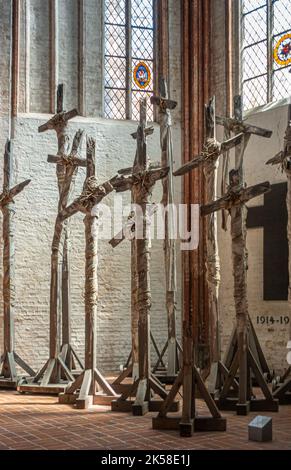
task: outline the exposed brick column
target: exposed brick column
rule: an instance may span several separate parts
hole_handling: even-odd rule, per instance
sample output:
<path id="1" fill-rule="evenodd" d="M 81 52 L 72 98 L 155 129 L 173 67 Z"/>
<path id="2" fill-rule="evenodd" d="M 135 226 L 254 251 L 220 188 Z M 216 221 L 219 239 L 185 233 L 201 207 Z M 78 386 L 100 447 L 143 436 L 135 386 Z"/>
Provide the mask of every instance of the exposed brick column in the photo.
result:
<path id="1" fill-rule="evenodd" d="M 204 137 L 204 104 L 209 101 L 211 78 L 210 56 L 211 46 L 211 0 L 186 0 L 182 3 L 183 13 L 182 11 L 183 25 L 182 35 L 183 45 L 183 75 L 182 79 L 183 107 L 183 163 L 191 160 L 201 149 Z M 205 221 L 200 222 L 200 241 L 198 250 L 183 253 L 183 322 L 188 324 L 194 343 L 195 361 L 203 370 L 208 371 L 211 361 L 210 353 L 211 345 L 208 302 L 207 297 L 207 288 L 205 266 L 206 251 L 205 230 Z M 183 184 L 183 201 L 187 204 L 204 204 L 204 179 L 202 167 L 185 176 Z"/>

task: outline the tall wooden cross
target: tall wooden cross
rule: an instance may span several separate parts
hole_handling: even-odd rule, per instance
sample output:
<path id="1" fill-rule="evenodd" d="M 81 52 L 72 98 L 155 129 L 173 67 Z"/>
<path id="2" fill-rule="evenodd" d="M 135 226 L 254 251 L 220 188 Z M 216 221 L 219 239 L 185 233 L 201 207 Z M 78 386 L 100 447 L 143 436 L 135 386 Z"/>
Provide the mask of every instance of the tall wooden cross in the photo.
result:
<path id="1" fill-rule="evenodd" d="M 243 118 L 243 103 L 241 95 L 235 95 L 233 101 L 233 117 L 215 116 L 216 124 L 223 126 L 227 135 L 236 134 L 234 135 L 243 134 L 243 137 L 240 142 L 235 151 L 236 168 L 240 170 L 240 177 L 242 182 L 244 177 L 243 172 L 243 166 L 244 154 L 250 139 L 251 135 L 255 135 L 259 137 L 270 138 L 272 135 L 272 131 L 247 123 Z M 223 195 L 225 193 L 226 189 L 229 162 L 228 155 L 224 154 L 228 157 L 223 159 L 222 182 L 221 186 Z M 222 211 L 223 228 L 226 230 L 226 223 L 227 215 Z"/>
<path id="2" fill-rule="evenodd" d="M 229 406 L 235 406 L 238 415 L 246 415 L 250 410 L 278 411 L 278 402 L 274 400 L 265 380 L 264 376 L 256 360 L 250 347 L 249 334 L 249 317 L 248 312 L 246 268 L 246 214 L 247 212 L 245 204 L 250 200 L 270 190 L 270 183 L 266 182 L 246 188 L 241 182 L 241 178 L 240 169 L 231 170 L 229 177 L 230 184 L 227 194 L 221 198 L 206 205 L 201 207 L 201 215 L 206 216 L 220 210 L 224 209 L 230 211 L 231 223 L 232 255 L 234 282 L 234 296 L 237 325 L 237 348 L 234 359 L 222 389 L 219 399 L 218 404 L 224 405 L 224 402 L 228 402 Z M 252 392 L 251 377 L 252 371 L 264 395 L 265 399 L 255 399 Z M 239 375 L 238 394 L 237 399 L 228 399 L 227 396 L 230 388 L 235 381 L 237 370 Z"/>
<path id="3" fill-rule="evenodd" d="M 21 383 L 19 387 L 19 391 L 45 392 L 49 389 L 51 394 L 63 392 L 67 383 L 74 380 L 72 372 L 77 362 L 82 369 L 82 364 L 71 344 L 71 324 L 70 316 L 71 312 L 70 293 L 70 282 L 69 235 L 69 225 L 66 221 L 62 224 L 57 217 L 55 224 L 51 255 L 50 311 L 49 358 L 45 364 L 37 373 L 30 384 Z M 69 140 L 67 128 L 68 121 L 78 114 L 76 108 L 68 112 L 63 110 L 64 92 L 63 85 L 59 85 L 57 91 L 57 114 L 46 123 L 40 126 L 38 132 L 44 132 L 51 129 L 57 132 L 58 146 L 57 155 L 48 155 L 48 162 L 56 164 L 56 170 L 59 194 L 58 212 L 65 208 L 71 193 L 78 167 L 86 167 L 86 160 L 80 158 L 78 154 L 83 134 L 80 130 L 76 133 L 70 151 L 69 147 Z M 60 351 L 60 315 L 62 322 L 62 350 Z M 61 261 L 59 259 L 62 239 L 63 251 Z M 61 277 L 59 273 L 59 266 L 61 262 Z"/>
<path id="4" fill-rule="evenodd" d="M 160 86 L 160 96 L 151 96 L 151 103 L 158 107 L 158 112 L 160 128 L 161 166 L 170 168 L 168 176 L 162 180 L 163 190 L 162 203 L 165 208 L 165 229 L 164 252 L 164 257 L 166 281 L 166 295 L 165 302 L 167 314 L 168 326 L 168 338 L 159 358 L 153 370 L 158 376 L 161 381 L 173 382 L 179 369 L 179 352 L 181 352 L 181 347 L 177 339 L 176 324 L 176 245 L 174 237 L 174 226 L 175 222 L 173 213 L 174 195 L 173 172 L 173 148 L 171 128 L 172 124 L 171 117 L 171 110 L 176 108 L 177 102 L 169 99 L 167 85 L 165 79 L 161 79 Z M 168 359 L 165 372 L 157 370 L 162 359 L 167 350 L 168 354 Z"/>
<path id="5" fill-rule="evenodd" d="M 132 195 L 132 202 L 140 208 L 141 216 L 137 213 L 135 215 L 135 222 L 136 226 L 135 231 L 134 246 L 136 283 L 137 287 L 136 296 L 136 306 L 138 314 L 138 352 L 139 374 L 138 378 L 133 384 L 130 389 L 123 393 L 120 398 L 112 402 L 112 410 L 117 411 L 128 411 L 132 410 L 134 415 L 142 415 L 151 410 L 157 409 L 159 402 L 152 400 L 151 392 L 152 390 L 163 398 L 165 398 L 167 394 L 157 379 L 152 375 L 151 368 L 150 345 L 150 313 L 151 303 L 150 280 L 150 257 L 149 238 L 147 222 L 147 217 L 150 201 L 150 197 L 152 189 L 157 181 L 166 177 L 169 171 L 169 167 L 150 169 L 149 162 L 147 156 L 146 130 L 147 128 L 147 99 L 140 100 L 140 120 L 137 132 L 137 149 L 133 168 L 131 189 Z M 127 399 L 132 396 L 136 397 L 134 402 Z"/>
<path id="6" fill-rule="evenodd" d="M 291 106 L 289 103 L 288 108 L 287 127 L 285 133 L 283 150 L 281 151 L 265 163 L 271 165 L 279 165 L 284 172 L 287 178 L 287 191 L 286 202 L 288 217 L 287 236 L 288 240 L 289 252 L 288 264 L 289 278 L 288 296 L 289 308 L 291 303 Z M 291 367 L 289 367 L 279 383 L 275 385 L 274 397 L 279 399 L 280 403 L 291 403 Z"/>
<path id="7" fill-rule="evenodd" d="M 21 376 L 16 369 L 16 364 L 30 376 L 36 374 L 27 363 L 15 352 L 14 343 L 14 313 L 15 291 L 15 259 L 14 236 L 14 226 L 13 221 L 15 213 L 14 204 L 14 198 L 30 183 L 29 179 L 12 187 L 13 181 L 13 172 L 12 145 L 11 141 L 7 141 L 5 148 L 4 161 L 4 172 L 3 191 L 0 197 L 0 206 L 3 216 L 3 230 L 2 234 L 3 238 L 3 311 L 4 332 L 3 336 L 4 342 L 4 351 L 0 363 L 0 387 L 11 388 L 16 389 Z"/>
<path id="8" fill-rule="evenodd" d="M 216 116 L 215 118 L 216 124 L 223 125 L 227 135 L 236 134 L 242 135 L 242 139 L 235 148 L 235 167 L 239 175 L 240 184 L 243 185 L 244 181 L 244 162 L 245 152 L 250 139 L 251 135 L 255 135 L 259 137 L 270 138 L 272 134 L 272 131 L 249 124 L 243 120 L 243 105 L 241 95 L 235 95 L 233 102 L 233 118 Z M 219 361 L 216 367 L 209 383 L 209 389 L 215 394 L 219 396 L 222 390 L 227 374 L 227 370 L 229 370 L 234 360 L 236 351 L 238 346 L 237 343 L 238 334 L 235 326 L 230 338 L 223 361 Z M 258 362 L 261 370 L 270 381 L 271 373 L 262 349 L 253 324 L 249 316 L 248 321 L 250 333 L 250 345 L 252 353 Z M 227 190 L 227 180 L 229 163 L 227 154 L 225 154 L 223 160 L 221 188 L 223 195 Z M 222 210 L 222 226 L 226 231 L 227 223 L 228 211 Z M 237 385 L 235 381 L 233 385 L 237 391 Z M 221 407 L 224 406 L 220 402 Z M 216 199 L 213 196 L 212 200 Z"/>
<path id="9" fill-rule="evenodd" d="M 60 403 L 76 403 L 78 408 L 87 408 L 92 404 L 109 404 L 117 396 L 113 389 L 97 368 L 96 347 L 96 325 L 98 290 L 98 279 L 97 275 L 98 263 L 98 205 L 106 195 L 113 191 L 114 187 L 113 183 L 117 184 L 116 179 L 111 180 L 102 185 L 98 185 L 95 175 L 95 142 L 92 138 L 87 138 L 87 175 L 82 194 L 71 204 L 59 212 L 58 219 L 62 222 L 81 210 L 85 215 L 84 221 L 85 227 L 85 239 L 86 243 L 85 252 L 86 263 L 85 268 L 85 369 L 65 391 L 59 398 Z"/>
<path id="10" fill-rule="evenodd" d="M 243 137 L 242 133 L 226 141 L 221 144 L 217 142 L 216 137 L 215 106 L 215 98 L 212 98 L 207 106 L 205 106 L 205 142 L 202 150 L 202 154 L 194 158 L 190 163 L 185 165 L 174 173 L 179 175 L 187 172 L 202 165 L 205 177 L 206 197 L 207 202 L 217 199 L 217 183 L 219 158 L 227 151 L 240 144 Z M 215 214 L 211 214 L 207 219 L 206 223 L 207 269 L 207 278 L 209 290 L 209 305 L 211 340 L 210 349 L 211 365 L 212 375 L 214 370 L 215 376 L 220 356 L 219 319 L 218 302 L 218 298 L 220 279 L 220 264 L 218 251 L 217 228 L 217 219 Z"/>

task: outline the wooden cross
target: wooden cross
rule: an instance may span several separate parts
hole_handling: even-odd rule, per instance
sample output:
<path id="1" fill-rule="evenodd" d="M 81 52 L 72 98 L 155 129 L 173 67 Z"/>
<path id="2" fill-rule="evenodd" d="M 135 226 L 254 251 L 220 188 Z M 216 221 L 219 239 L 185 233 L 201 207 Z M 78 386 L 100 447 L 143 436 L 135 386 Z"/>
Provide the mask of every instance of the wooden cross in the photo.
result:
<path id="1" fill-rule="evenodd" d="M 159 358 L 153 370 L 154 373 L 158 371 L 159 364 L 168 350 L 168 360 L 166 370 L 158 373 L 159 380 L 173 383 L 179 369 L 179 362 L 178 355 L 181 351 L 181 347 L 177 341 L 176 324 L 176 244 L 171 232 L 173 235 L 175 222 L 173 212 L 174 196 L 173 173 L 173 149 L 171 128 L 172 124 L 171 119 L 171 110 L 176 108 L 178 102 L 168 99 L 168 93 L 167 84 L 165 80 L 161 78 L 160 89 L 160 96 L 152 96 L 150 102 L 158 107 L 158 112 L 160 128 L 161 166 L 165 167 L 169 166 L 170 170 L 168 176 L 162 180 L 163 190 L 162 203 L 165 208 L 169 205 L 169 209 L 165 213 L 165 229 L 164 252 L 164 257 L 166 280 L 166 297 L 165 301 L 167 314 L 168 326 L 168 338 Z"/>
<path id="2" fill-rule="evenodd" d="M 117 393 L 122 393 L 130 388 L 130 384 L 124 382 L 124 380 L 131 376 L 135 381 L 138 377 L 138 313 L 136 303 L 137 282 L 136 265 L 135 245 L 134 241 L 135 233 L 135 216 L 134 211 L 131 211 L 126 222 L 121 229 L 109 242 L 113 248 L 117 247 L 120 243 L 126 239 L 130 231 L 131 247 L 131 350 L 123 371 L 121 373 L 114 381 L 112 385 L 114 389 Z M 151 340 L 158 358 L 158 364 L 160 363 L 165 367 L 162 357 L 153 335 L 151 331 L 150 336 Z M 133 167 L 130 167 L 119 170 L 118 174 L 126 176 L 133 174 Z M 147 211 L 149 218 L 151 218 L 157 209 L 157 205 L 153 204 L 148 206 Z M 159 169 L 161 165 L 160 162 L 149 163 L 149 170 Z M 144 132 L 146 137 L 153 134 L 154 128 L 151 126 L 145 128 Z M 134 131 L 131 135 L 134 140 L 137 140 L 138 133 Z M 131 202 L 134 203 L 132 198 Z"/>
<path id="3" fill-rule="evenodd" d="M 194 347 L 192 325 L 193 321 L 191 311 L 183 312 L 183 367 L 176 379 L 168 396 L 164 402 L 158 416 L 153 419 L 153 425 L 154 429 L 174 429 L 179 428 L 182 436 L 191 436 L 194 430 L 200 428 L 203 419 L 195 414 L 196 385 L 198 388 L 201 396 L 205 401 L 212 416 L 203 421 L 205 422 L 203 430 L 225 430 L 226 422 L 221 416 L 212 398 L 208 392 L 197 368 L 194 363 Z M 205 108 L 205 116 L 206 138 L 202 155 L 193 159 L 190 163 L 184 165 L 173 174 L 176 175 L 182 175 L 203 164 L 207 180 L 207 198 L 216 190 L 216 176 L 218 159 L 221 154 L 221 145 L 216 142 L 215 123 L 215 102 L 213 98 Z M 213 288 L 210 292 L 210 298 L 211 302 L 215 296 L 218 282 L 217 275 L 217 257 L 208 260 L 208 280 L 211 280 L 210 288 L 214 284 Z M 182 417 L 171 417 L 167 416 L 172 403 L 182 386 L 183 386 L 183 404 Z M 207 246 L 208 252 L 217 256 L 216 245 L 213 246 L 213 227 L 214 219 L 208 222 L 207 233 Z M 230 147 L 236 145 L 240 140 L 240 135 L 238 138 L 227 143 L 226 147 Z M 218 313 L 214 309 L 214 318 Z"/>
<path id="4" fill-rule="evenodd" d="M 291 106 L 289 103 L 288 108 L 287 126 L 284 139 L 284 148 L 265 164 L 272 165 L 279 165 L 281 169 L 285 172 L 287 179 L 287 193 L 286 202 L 288 217 L 288 221 L 287 234 L 289 250 L 289 256 L 288 265 L 289 277 L 288 300 L 290 306 L 291 298 Z M 289 367 L 284 375 L 279 382 L 274 384 L 275 390 L 273 396 L 279 399 L 280 404 L 289 403 L 291 402 L 291 367 Z"/>
<path id="5" fill-rule="evenodd" d="M 241 94 L 234 97 L 234 117 L 227 117 L 215 116 L 216 124 L 223 126 L 230 132 L 234 133 L 236 135 L 240 133 L 257 135 L 261 137 L 270 138 L 272 135 L 272 131 L 247 123 L 243 118 L 242 113 L 243 113 L 242 100 Z"/>
<path id="6" fill-rule="evenodd" d="M 4 325 L 4 352 L 1 358 L 0 365 L 0 386 L 3 386 L 16 389 L 21 376 L 17 373 L 16 364 L 20 366 L 29 376 L 33 376 L 35 373 L 30 367 L 14 350 L 14 310 L 15 278 L 15 259 L 14 236 L 14 227 L 13 220 L 15 212 L 14 207 L 14 198 L 29 184 L 31 180 L 27 180 L 12 187 L 13 181 L 13 172 L 12 145 L 11 141 L 7 141 L 5 148 L 4 161 L 4 174 L 3 191 L 0 197 L 0 206 L 3 216 L 3 303 L 4 313 L 3 317 Z"/>
<path id="7" fill-rule="evenodd" d="M 257 135 L 258 137 L 271 138 L 272 131 L 248 124 L 243 119 L 243 110 L 242 97 L 238 95 L 234 97 L 233 106 L 233 118 L 215 116 L 215 123 L 224 126 L 226 136 L 229 136 L 233 133 L 237 135 L 243 134 L 241 141 L 235 148 L 235 167 L 239 172 L 240 185 L 243 185 L 244 179 L 243 169 L 244 155 L 251 135 Z M 220 360 L 212 366 L 208 389 L 218 397 L 221 392 L 227 375 L 227 371 L 231 368 L 237 348 L 237 329 L 235 327 L 231 335 L 223 362 Z M 248 317 L 249 330 L 250 334 L 249 340 L 252 353 L 259 364 L 261 370 L 269 380 L 271 376 L 270 371 L 255 330 L 254 326 L 250 317 Z M 227 151 L 223 159 L 221 185 L 222 194 L 225 194 L 227 190 L 227 182 L 229 162 L 229 156 Z M 227 220 L 229 213 L 222 209 L 222 229 L 227 230 Z M 209 194 L 208 200 L 215 200 L 217 196 L 216 194 Z M 235 381 L 232 385 L 236 392 L 238 389 L 238 385 Z M 219 406 L 223 408 L 222 401 Z M 213 218 L 214 212 L 211 216 Z"/>
<path id="8" fill-rule="evenodd" d="M 181 176 L 198 167 L 201 163 L 206 164 L 215 164 L 219 157 L 223 154 L 236 146 L 242 142 L 243 136 L 243 132 L 221 143 L 216 140 L 215 129 L 215 117 L 213 113 L 216 110 L 212 108 L 209 108 L 209 113 L 212 113 L 212 114 L 207 117 L 209 124 L 209 130 L 202 151 L 200 155 L 194 157 L 191 161 L 186 163 L 173 173 L 176 176 Z"/>
<path id="9" fill-rule="evenodd" d="M 151 390 L 164 398 L 168 395 L 159 382 L 151 373 L 150 342 L 150 312 L 151 304 L 150 281 L 150 253 L 147 220 L 147 214 L 151 191 L 157 181 L 166 177 L 169 171 L 169 167 L 150 169 L 147 154 L 146 134 L 147 124 L 146 116 L 147 114 L 147 99 L 140 100 L 140 120 L 137 132 L 137 149 L 131 177 L 132 181 L 131 187 L 132 197 L 132 202 L 140 207 L 142 211 L 142 216 L 141 220 L 137 213 L 135 216 L 136 230 L 134 241 L 134 262 L 135 264 L 134 275 L 136 275 L 136 307 L 138 314 L 138 350 L 139 376 L 128 391 L 122 393 L 121 397 L 112 402 L 112 410 L 117 411 L 128 411 L 132 410 L 134 415 L 144 415 L 147 411 L 157 409 L 161 402 L 152 401 Z M 132 396 L 136 397 L 134 402 L 127 399 Z"/>
<path id="10" fill-rule="evenodd" d="M 21 384 L 21 391 L 40 391 L 40 389 L 46 391 L 48 387 L 56 393 L 63 391 L 65 387 L 64 382 L 70 382 L 74 380 L 71 371 L 76 368 L 76 363 L 83 369 L 82 363 L 71 345 L 71 331 L 70 272 L 69 241 L 69 226 L 67 222 L 62 223 L 57 219 L 55 225 L 52 247 L 51 261 L 50 308 L 50 327 L 49 358 L 45 365 L 38 372 L 33 379 L 32 384 Z M 57 114 L 46 123 L 40 126 L 38 131 L 43 132 L 50 130 L 56 130 L 58 142 L 58 150 L 57 155 L 48 155 L 48 162 L 56 164 L 56 170 L 59 194 L 58 212 L 66 207 L 73 187 L 78 167 L 86 167 L 86 160 L 80 158 L 78 154 L 83 133 L 80 129 L 75 135 L 72 146 L 71 151 L 68 151 L 68 142 L 67 127 L 68 121 L 79 114 L 76 108 L 68 112 L 63 110 L 64 88 L 62 84 L 57 88 Z M 59 305 L 61 305 L 62 333 L 62 347 L 60 354 L 59 347 Z M 62 273 L 59 277 L 59 255 L 62 237 L 63 239 L 63 250 L 61 264 Z"/>
<path id="11" fill-rule="evenodd" d="M 269 138 L 272 136 L 272 131 L 246 123 L 243 119 L 243 103 L 241 95 L 235 95 L 233 101 L 233 117 L 227 117 L 215 116 L 216 124 L 224 126 L 224 128 L 229 136 L 232 132 L 236 135 L 243 133 L 243 137 L 236 149 L 236 168 L 240 168 L 240 178 L 242 183 L 244 178 L 243 171 L 243 160 L 245 151 L 250 139 L 251 135 L 256 135 L 260 137 Z M 225 194 L 226 184 L 226 179 L 223 175 L 227 176 L 228 168 L 228 157 L 224 161 L 222 184 L 222 194 Z M 226 218 L 223 212 L 223 228 L 226 229 Z"/>
<path id="12" fill-rule="evenodd" d="M 60 395 L 59 400 L 62 403 L 76 403 L 78 408 L 87 408 L 92 404 L 108 404 L 117 396 L 113 389 L 97 368 L 96 349 L 96 323 L 98 291 L 98 279 L 97 275 L 98 261 L 98 205 L 106 195 L 114 190 L 113 182 L 116 184 L 116 177 L 102 185 L 98 185 L 95 175 L 95 142 L 92 138 L 87 138 L 87 174 L 82 194 L 71 204 L 59 212 L 58 219 L 62 222 L 80 211 L 84 213 L 85 237 L 86 242 L 85 253 L 86 262 L 85 269 L 85 369 L 65 391 L 65 393 Z"/>
<path id="13" fill-rule="evenodd" d="M 250 200 L 270 190 L 270 183 L 266 182 L 245 188 L 240 181 L 240 169 L 231 170 L 229 177 L 230 183 L 227 194 L 221 198 L 206 205 L 201 207 L 201 215 L 205 216 L 223 209 L 230 211 L 231 223 L 232 255 L 234 282 L 234 296 L 237 324 L 237 350 L 220 395 L 219 402 L 227 401 L 227 395 L 231 386 L 234 382 L 237 371 L 239 371 L 238 397 L 236 401 L 232 399 L 232 405 L 235 401 L 237 413 L 244 415 L 248 413 L 251 408 L 253 410 L 278 411 L 278 403 L 274 400 L 265 380 L 262 372 L 254 356 L 249 343 L 249 318 L 248 311 L 246 269 L 246 208 L 245 204 Z M 265 397 L 264 401 L 254 399 L 251 387 L 251 369 Z"/>

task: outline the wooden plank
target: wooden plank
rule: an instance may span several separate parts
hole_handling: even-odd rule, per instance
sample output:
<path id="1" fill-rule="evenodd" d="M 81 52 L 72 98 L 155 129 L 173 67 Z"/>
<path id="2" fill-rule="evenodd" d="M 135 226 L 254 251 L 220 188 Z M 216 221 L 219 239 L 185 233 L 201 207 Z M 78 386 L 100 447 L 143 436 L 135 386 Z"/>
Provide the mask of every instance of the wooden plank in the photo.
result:
<path id="1" fill-rule="evenodd" d="M 53 163 L 60 164 L 65 163 L 65 161 L 62 156 L 50 155 L 49 154 L 47 160 L 49 163 Z M 74 157 L 73 159 L 72 157 L 70 164 L 71 164 L 82 167 L 86 167 L 86 160 L 81 158 Z"/>
<path id="2" fill-rule="evenodd" d="M 201 395 L 201 397 L 205 402 L 210 412 L 214 418 L 221 418 L 221 415 L 214 401 L 208 391 L 196 367 L 194 365 L 194 376 L 199 390 Z"/>
<path id="3" fill-rule="evenodd" d="M 52 358 L 50 358 L 47 364 L 47 366 L 41 381 L 40 385 L 41 387 L 45 387 L 49 384 L 53 371 L 56 366 L 56 359 Z"/>
<path id="4" fill-rule="evenodd" d="M 248 347 L 248 356 L 250 363 L 251 367 L 253 370 L 256 379 L 266 399 L 267 399 L 272 401 L 273 399 L 272 395 L 269 389 L 265 379 L 259 367 L 258 363 L 257 363 L 251 350 Z"/>
<path id="5" fill-rule="evenodd" d="M 178 392 L 182 385 L 183 381 L 183 370 L 181 369 L 175 381 L 161 407 L 158 417 L 161 418 L 166 416 L 170 409 Z"/>

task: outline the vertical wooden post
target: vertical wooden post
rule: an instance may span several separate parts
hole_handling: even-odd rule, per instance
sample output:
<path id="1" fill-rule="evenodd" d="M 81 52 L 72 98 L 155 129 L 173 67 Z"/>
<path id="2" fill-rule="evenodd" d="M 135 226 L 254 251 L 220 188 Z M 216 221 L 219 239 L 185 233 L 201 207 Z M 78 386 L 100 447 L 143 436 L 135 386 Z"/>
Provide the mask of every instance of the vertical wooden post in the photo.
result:
<path id="1" fill-rule="evenodd" d="M 14 237 L 14 218 L 15 212 L 12 192 L 16 195 L 31 181 L 28 180 L 12 189 L 13 171 L 12 142 L 8 140 L 5 147 L 4 160 L 3 192 L 0 196 L 0 206 L 3 216 L 3 226 L 2 230 L 3 242 L 3 326 L 4 352 L 0 362 L 0 366 L 2 365 L 0 376 L 0 387 L 11 388 L 16 388 L 19 380 L 21 377 L 17 372 L 16 367 L 16 363 L 30 375 L 34 375 L 34 371 L 15 353 L 14 342 L 14 312 L 15 290 L 15 260 Z M 18 186 L 19 190 L 15 191 Z"/>
<path id="2" fill-rule="evenodd" d="M 15 289 L 14 268 L 14 257 L 15 253 L 14 246 L 14 239 L 13 220 L 15 212 L 13 207 L 13 203 L 12 201 L 2 207 L 3 219 L 3 296 L 4 318 L 4 351 L 10 353 L 14 350 L 14 295 Z M 12 185 L 12 177 L 13 165 L 11 155 L 11 142 L 7 141 L 4 157 L 4 171 L 3 192 L 7 193 Z M 9 370 L 3 373 L 4 377 L 9 377 Z"/>

